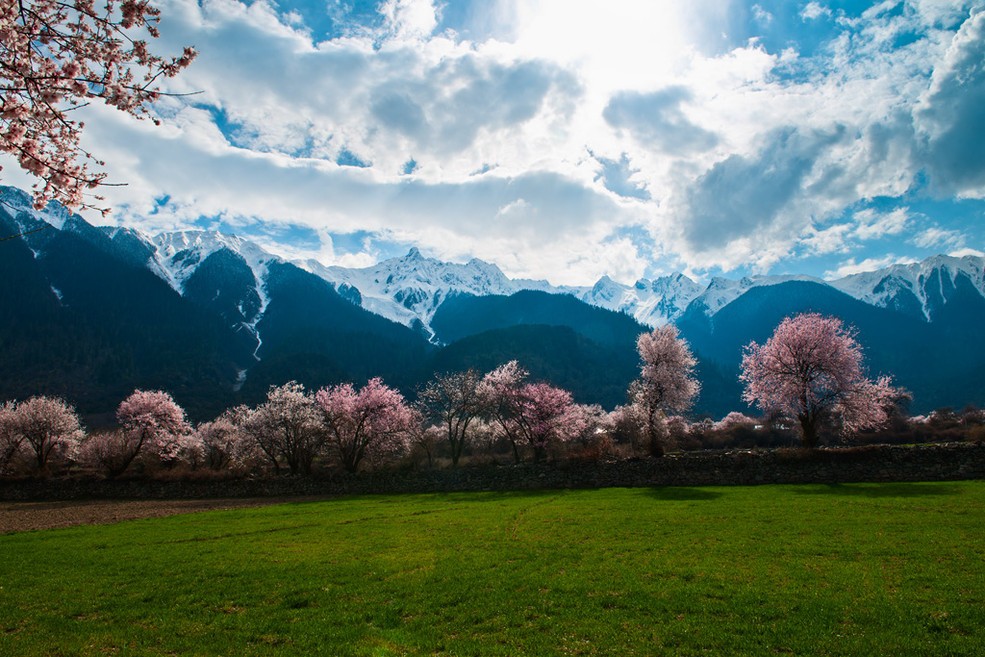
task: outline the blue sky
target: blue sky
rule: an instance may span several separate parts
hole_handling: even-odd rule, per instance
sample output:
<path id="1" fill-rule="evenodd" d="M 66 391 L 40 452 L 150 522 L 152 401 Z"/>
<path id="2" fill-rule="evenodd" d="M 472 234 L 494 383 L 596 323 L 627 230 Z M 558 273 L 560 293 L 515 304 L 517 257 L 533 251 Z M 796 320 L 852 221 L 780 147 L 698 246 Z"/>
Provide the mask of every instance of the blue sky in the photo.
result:
<path id="1" fill-rule="evenodd" d="M 162 0 L 160 53 L 193 44 L 201 54 L 169 90 L 193 95 L 167 99 L 156 109 L 165 121 L 159 128 L 99 107 L 87 108 L 85 146 L 106 161 L 110 179 L 128 185 L 106 189 L 115 222 L 151 231 L 201 226 L 242 233 L 281 255 L 350 266 L 368 265 L 416 246 L 429 255 L 460 262 L 478 256 L 519 277 L 546 278 L 557 284 L 589 284 L 604 274 L 624 282 L 681 270 L 699 279 L 760 273 L 806 273 L 829 278 L 939 253 L 981 254 L 985 244 L 985 1 L 917 0 L 887 2 L 756 0 L 584 0 L 290 0 L 243 3 L 232 0 Z"/>

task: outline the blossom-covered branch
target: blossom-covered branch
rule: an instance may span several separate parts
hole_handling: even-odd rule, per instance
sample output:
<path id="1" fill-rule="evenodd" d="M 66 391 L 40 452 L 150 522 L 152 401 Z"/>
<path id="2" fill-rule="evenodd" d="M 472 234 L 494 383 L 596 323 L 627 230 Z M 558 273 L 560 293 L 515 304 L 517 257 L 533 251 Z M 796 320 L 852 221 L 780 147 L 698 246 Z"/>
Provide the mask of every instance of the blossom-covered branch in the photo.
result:
<path id="1" fill-rule="evenodd" d="M 81 146 L 80 137 L 85 124 L 72 118 L 71 113 L 96 99 L 137 118 L 151 117 L 148 104 L 160 98 L 159 79 L 175 76 L 197 56 L 194 48 L 186 47 L 178 57 L 166 58 L 151 53 L 147 41 L 139 36 L 157 37 L 160 11 L 146 0 L 75 0 L 10 0 L 0 4 L 0 150 L 11 154 L 23 169 L 41 180 L 34 186 L 36 207 L 40 209 L 53 199 L 71 208 L 95 208 L 85 198 L 86 192 L 105 183 L 106 173 L 90 171 L 90 164 L 100 168 L 105 164 Z"/>

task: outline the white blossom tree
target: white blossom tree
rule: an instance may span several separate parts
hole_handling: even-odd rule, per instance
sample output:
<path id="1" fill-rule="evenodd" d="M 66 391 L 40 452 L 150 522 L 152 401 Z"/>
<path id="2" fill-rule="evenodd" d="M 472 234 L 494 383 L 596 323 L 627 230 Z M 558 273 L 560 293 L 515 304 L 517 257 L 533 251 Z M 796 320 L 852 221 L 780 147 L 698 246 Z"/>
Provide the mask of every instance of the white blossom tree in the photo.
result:
<path id="1" fill-rule="evenodd" d="M 474 369 L 464 371 L 438 375 L 421 390 L 418 396 L 419 409 L 430 419 L 445 428 L 445 435 L 449 445 L 453 465 L 457 465 L 470 438 L 469 426 L 484 413 L 486 401 L 480 390 L 481 377 Z"/>
<path id="2" fill-rule="evenodd" d="M 279 460 L 283 458 L 292 474 L 310 474 L 315 457 L 320 453 L 325 444 L 325 432 L 318 407 L 313 397 L 299 382 L 291 381 L 283 385 L 270 387 L 265 403 L 261 405 L 247 418 L 246 422 L 259 447 L 273 463 L 275 470 L 279 470 Z"/>
<path id="3" fill-rule="evenodd" d="M 42 396 L 35 396 L 15 405 L 13 409 L 12 430 L 20 436 L 32 455 L 35 468 L 40 471 L 44 471 L 52 455 L 72 456 L 84 434 L 78 417 L 74 409 L 62 399 Z"/>
<path id="4" fill-rule="evenodd" d="M 642 420 L 644 432 L 652 455 L 662 456 L 665 450 L 666 418 L 669 413 L 682 413 L 689 410 L 700 390 L 700 384 L 693 373 L 697 362 L 685 340 L 679 338 L 676 327 L 667 325 L 638 336 L 637 347 L 641 360 L 641 376 L 630 387 L 631 404 L 636 407 L 637 414 Z"/>

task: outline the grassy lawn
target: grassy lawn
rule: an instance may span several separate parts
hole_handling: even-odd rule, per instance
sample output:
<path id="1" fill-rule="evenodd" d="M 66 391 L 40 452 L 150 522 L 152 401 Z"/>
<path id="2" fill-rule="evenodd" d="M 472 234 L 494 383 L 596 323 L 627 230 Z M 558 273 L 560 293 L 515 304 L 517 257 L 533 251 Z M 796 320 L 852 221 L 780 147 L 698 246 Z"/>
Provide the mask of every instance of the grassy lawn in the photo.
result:
<path id="1" fill-rule="evenodd" d="M 650 655 L 985 655 L 985 482 L 639 489 L 365 497 L 206 513 L 0 536 L 0 655 Z"/>

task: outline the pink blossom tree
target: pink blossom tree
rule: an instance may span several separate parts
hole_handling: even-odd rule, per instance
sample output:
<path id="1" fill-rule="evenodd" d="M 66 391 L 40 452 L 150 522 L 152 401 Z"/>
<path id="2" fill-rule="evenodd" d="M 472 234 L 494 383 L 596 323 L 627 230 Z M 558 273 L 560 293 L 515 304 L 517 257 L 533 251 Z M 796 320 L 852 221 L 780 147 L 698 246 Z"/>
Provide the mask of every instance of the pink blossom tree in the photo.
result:
<path id="1" fill-rule="evenodd" d="M 483 401 L 484 411 L 487 416 L 499 429 L 501 434 L 510 443 L 516 464 L 522 462 L 519 448 L 523 438 L 519 431 L 517 420 L 521 406 L 521 390 L 529 374 L 514 359 L 496 368 L 484 376 L 479 387 L 479 393 Z"/>
<path id="2" fill-rule="evenodd" d="M 575 427 L 569 424 L 580 419 L 571 409 L 574 405 L 570 392 L 546 383 L 528 383 L 521 388 L 518 412 L 514 419 L 516 430 L 527 442 L 533 450 L 535 462 L 540 462 L 546 460 L 548 449 L 553 443 L 564 441 L 570 438 Z"/>
<path id="3" fill-rule="evenodd" d="M 243 436 L 244 440 L 240 447 L 244 454 L 252 453 L 256 461 L 268 462 L 275 472 L 279 474 L 281 466 L 281 454 L 279 448 L 279 434 L 275 426 L 271 427 L 270 414 L 262 412 L 262 406 L 255 409 L 242 404 L 226 411 L 225 415 Z"/>
<path id="4" fill-rule="evenodd" d="M 16 421 L 16 405 L 12 402 L 5 402 L 0 407 L 0 475 L 6 474 L 8 468 L 20 452 L 24 441 L 23 435 L 17 430 Z"/>
<path id="5" fill-rule="evenodd" d="M 666 421 L 668 413 L 682 413 L 689 410 L 700 390 L 700 384 L 693 374 L 697 362 L 686 341 L 679 337 L 676 327 L 667 325 L 639 336 L 636 345 L 641 358 L 641 376 L 631 386 L 629 391 L 632 405 L 636 407 L 636 415 L 641 419 L 645 436 L 649 444 L 650 454 L 661 457 L 664 453 L 664 439 L 667 432 Z"/>
<path id="6" fill-rule="evenodd" d="M 435 454 L 437 446 L 444 436 L 443 428 L 429 423 L 425 415 L 417 408 L 411 408 L 412 417 L 408 432 L 408 440 L 410 445 L 423 451 L 427 459 L 428 468 L 433 467 Z"/>
<path id="7" fill-rule="evenodd" d="M 612 427 L 609 416 L 601 406 L 596 404 L 579 404 L 573 403 L 559 420 L 560 428 L 567 442 L 573 442 L 580 443 L 583 447 L 598 446 L 601 435 L 605 435 L 607 439 Z"/>
<path id="8" fill-rule="evenodd" d="M 79 419 L 73 408 L 62 399 L 36 396 L 15 405 L 13 420 L 14 430 L 23 437 L 24 442 L 32 453 L 35 467 L 40 471 L 44 470 L 53 454 L 68 456 L 73 455 L 84 435 Z"/>
<path id="9" fill-rule="evenodd" d="M 156 457 L 165 462 L 178 459 L 185 443 L 181 438 L 191 433 L 191 428 L 186 420 L 184 411 L 167 392 L 159 391 L 148 391 L 136 390 L 117 408 L 117 418 L 121 429 L 115 438 L 119 441 L 115 446 L 107 445 L 100 457 L 101 463 L 111 478 L 122 474 L 142 451 L 150 451 Z"/>
<path id="10" fill-rule="evenodd" d="M 41 180 L 35 187 L 35 205 L 39 210 L 54 198 L 69 207 L 93 207 L 84 201 L 84 192 L 102 184 L 106 174 L 89 172 L 88 164 L 104 165 L 80 146 L 80 136 L 85 124 L 72 118 L 72 112 L 96 100 L 140 119 L 149 115 L 148 104 L 160 97 L 159 81 L 176 75 L 194 59 L 196 51 L 186 47 L 181 55 L 167 60 L 150 52 L 146 37 L 157 38 L 160 11 L 147 0 L 8 0 L 0 3 L 0 149 L 14 156 L 21 167 Z"/>
<path id="11" fill-rule="evenodd" d="M 327 430 L 329 444 L 333 446 L 342 465 L 349 472 L 356 472 L 363 459 L 380 460 L 403 452 L 406 448 L 406 437 L 414 418 L 402 395 L 396 390 L 385 385 L 380 378 L 372 378 L 358 392 L 353 385 L 348 383 L 318 390 L 315 399 L 323 414 L 323 421 Z"/>
<path id="12" fill-rule="evenodd" d="M 738 426 L 752 426 L 756 424 L 756 420 L 740 412 L 735 411 L 731 411 L 719 421 L 713 423 L 709 428 L 718 431 L 726 431 Z"/>
<path id="13" fill-rule="evenodd" d="M 469 426 L 484 413 L 486 401 L 480 390 L 481 377 L 473 368 L 463 372 L 439 374 L 420 391 L 418 397 L 418 406 L 425 416 L 443 427 L 449 445 L 453 465 L 457 465 L 471 437 Z"/>
<path id="14" fill-rule="evenodd" d="M 890 407 L 907 392 L 892 386 L 891 378 L 883 376 L 872 382 L 864 375 L 862 365 L 863 355 L 854 330 L 846 329 L 840 319 L 813 313 L 806 313 L 784 319 L 764 345 L 753 342 L 745 347 L 740 378 L 745 385 L 743 400 L 759 405 L 766 413 L 779 412 L 795 418 L 799 423 L 803 446 L 812 448 L 817 446 L 821 429 L 826 426 L 836 428 L 844 434 L 852 434 L 860 430 L 879 428 L 888 421 Z"/>
<path id="15" fill-rule="evenodd" d="M 571 395 L 568 391 L 543 383 L 526 383 L 527 372 L 514 359 L 498 367 L 484 376 L 478 389 L 483 402 L 485 415 L 498 426 L 502 435 L 510 442 L 516 463 L 521 462 L 520 445 L 528 445 L 533 451 L 535 461 L 545 460 L 551 444 L 569 439 L 584 428 L 580 423 L 585 417 L 576 413 Z"/>

